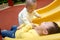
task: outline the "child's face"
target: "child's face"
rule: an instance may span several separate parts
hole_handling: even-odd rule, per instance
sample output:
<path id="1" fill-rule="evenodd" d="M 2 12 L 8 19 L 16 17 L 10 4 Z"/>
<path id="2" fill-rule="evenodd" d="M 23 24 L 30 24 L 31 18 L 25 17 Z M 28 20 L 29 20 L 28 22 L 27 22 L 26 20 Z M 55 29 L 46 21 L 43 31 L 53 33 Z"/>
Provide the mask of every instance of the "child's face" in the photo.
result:
<path id="1" fill-rule="evenodd" d="M 43 22 L 43 24 L 42 22 L 40 26 L 35 28 L 38 32 L 40 35 L 47 35 L 48 33 L 47 29 L 51 27 L 55 27 L 54 26 L 53 22 Z"/>
<path id="2" fill-rule="evenodd" d="M 36 2 L 32 2 L 30 1 L 29 3 L 29 0 L 26 4 L 27 11 L 31 13 L 33 11 L 36 9 Z"/>

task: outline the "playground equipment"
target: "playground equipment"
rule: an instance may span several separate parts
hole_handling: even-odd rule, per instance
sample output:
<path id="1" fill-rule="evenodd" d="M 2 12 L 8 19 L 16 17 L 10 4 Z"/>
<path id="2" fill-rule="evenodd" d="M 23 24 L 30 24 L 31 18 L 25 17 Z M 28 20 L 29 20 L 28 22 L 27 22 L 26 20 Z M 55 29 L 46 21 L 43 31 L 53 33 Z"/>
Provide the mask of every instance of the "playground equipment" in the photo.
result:
<path id="1" fill-rule="evenodd" d="M 33 23 L 39 24 L 43 22 L 50 21 L 56 22 L 60 27 L 60 0 L 54 0 L 53 2 L 45 7 L 41 8 L 36 10 L 36 12 L 40 14 L 41 18 L 37 18 L 33 20 Z M 37 37 L 31 38 L 22 39 L 24 38 L 21 39 L 11 38 L 6 37 L 4 40 L 60 40 L 60 35 L 59 37 L 60 33 L 56 33 L 58 34 L 55 34 L 44 36 Z"/>
<path id="2" fill-rule="evenodd" d="M 54 0 L 53 2 L 45 7 L 41 8 L 36 10 L 36 12 L 40 14 L 41 18 L 34 19 L 33 22 L 34 23 L 38 23 L 38 25 L 40 21 L 41 22 L 46 21 L 58 21 L 59 20 L 60 10 L 60 2 L 59 4 L 60 0 Z M 39 21 L 39 22 L 38 22 L 38 21 Z"/>

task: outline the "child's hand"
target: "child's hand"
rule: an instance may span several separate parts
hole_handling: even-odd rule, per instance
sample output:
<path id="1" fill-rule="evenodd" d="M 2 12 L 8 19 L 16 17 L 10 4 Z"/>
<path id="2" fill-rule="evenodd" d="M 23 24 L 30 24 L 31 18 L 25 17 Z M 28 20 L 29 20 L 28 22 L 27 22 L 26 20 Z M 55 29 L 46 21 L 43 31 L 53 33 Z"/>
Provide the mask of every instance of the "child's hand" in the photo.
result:
<path id="1" fill-rule="evenodd" d="M 17 30 L 21 29 L 21 27 L 17 27 Z"/>
<path id="2" fill-rule="evenodd" d="M 18 26 L 17 29 L 18 30 L 25 26 L 25 24 L 22 24 Z"/>
<path id="3" fill-rule="evenodd" d="M 32 27 L 33 29 L 38 26 L 37 24 L 33 24 L 32 22 Z"/>

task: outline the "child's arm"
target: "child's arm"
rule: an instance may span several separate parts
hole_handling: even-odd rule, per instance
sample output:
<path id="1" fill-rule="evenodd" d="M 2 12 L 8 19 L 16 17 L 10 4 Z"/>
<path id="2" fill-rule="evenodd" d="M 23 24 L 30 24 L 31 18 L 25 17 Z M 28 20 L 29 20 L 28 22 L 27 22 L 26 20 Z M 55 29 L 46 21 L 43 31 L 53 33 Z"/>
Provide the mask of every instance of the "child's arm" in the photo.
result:
<path id="1" fill-rule="evenodd" d="M 20 31 L 22 32 L 26 32 L 30 30 L 31 29 L 35 29 L 33 28 L 40 26 L 37 24 L 33 24 L 33 23 L 30 25 L 28 24 L 23 27 L 22 27 Z"/>
<path id="2" fill-rule="evenodd" d="M 39 14 L 35 11 L 33 11 L 33 13 L 36 17 L 40 18 L 41 17 L 40 14 Z"/>
<path id="3" fill-rule="evenodd" d="M 23 24 L 22 24 L 17 27 L 17 31 L 18 30 L 25 26 L 24 22 Z"/>
<path id="4" fill-rule="evenodd" d="M 32 26 L 33 30 L 34 28 L 40 26 L 37 24 L 32 23 L 33 28 Z"/>

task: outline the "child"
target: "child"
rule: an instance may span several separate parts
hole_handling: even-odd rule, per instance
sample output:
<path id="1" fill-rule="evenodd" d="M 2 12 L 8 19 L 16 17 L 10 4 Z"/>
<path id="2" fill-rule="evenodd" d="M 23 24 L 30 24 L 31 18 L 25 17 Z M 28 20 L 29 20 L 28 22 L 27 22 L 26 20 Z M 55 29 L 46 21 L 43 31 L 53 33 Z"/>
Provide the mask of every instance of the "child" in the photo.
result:
<path id="1" fill-rule="evenodd" d="M 28 25 L 26 25 L 18 30 L 18 28 L 16 26 L 12 27 L 13 28 L 9 31 L 5 30 L 6 31 L 2 30 L 1 29 L 1 33 L 3 37 L 7 37 L 16 38 L 27 38 L 36 37 L 42 35 L 46 35 L 51 34 L 58 33 L 59 29 L 58 25 L 54 22 L 45 22 L 41 23 L 38 27 L 34 27 L 34 30 L 32 26 Z"/>
<path id="2" fill-rule="evenodd" d="M 35 12 L 36 6 L 36 0 L 26 0 L 26 7 L 24 7 L 22 11 L 19 13 L 18 18 L 19 25 L 24 24 L 22 23 L 29 24 L 31 25 L 33 19 L 37 17 L 41 17 L 40 16 L 39 14 Z"/>

